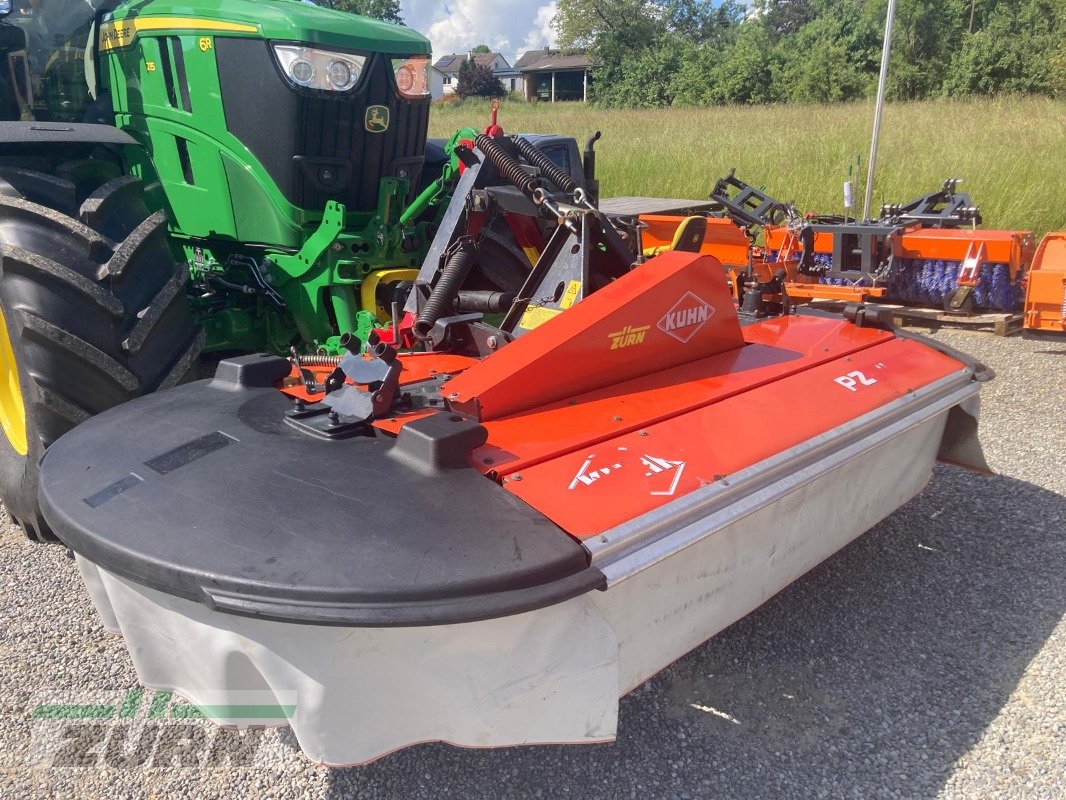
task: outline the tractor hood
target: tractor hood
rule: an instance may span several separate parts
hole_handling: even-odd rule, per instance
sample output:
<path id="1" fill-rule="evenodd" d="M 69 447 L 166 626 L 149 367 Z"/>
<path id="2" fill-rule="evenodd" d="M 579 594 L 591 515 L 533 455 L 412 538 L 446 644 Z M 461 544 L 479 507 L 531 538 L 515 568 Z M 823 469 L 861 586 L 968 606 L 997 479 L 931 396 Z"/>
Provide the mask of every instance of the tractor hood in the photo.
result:
<path id="1" fill-rule="evenodd" d="M 120 7 L 106 20 L 110 22 L 136 21 L 135 27 L 162 31 L 168 18 L 175 21 L 174 29 L 188 29 L 191 22 L 200 23 L 205 31 L 228 36 L 247 36 L 275 40 L 296 41 L 355 50 L 401 55 L 430 54 L 430 42 L 425 37 L 409 28 L 294 0 L 155 0 L 149 3 Z"/>

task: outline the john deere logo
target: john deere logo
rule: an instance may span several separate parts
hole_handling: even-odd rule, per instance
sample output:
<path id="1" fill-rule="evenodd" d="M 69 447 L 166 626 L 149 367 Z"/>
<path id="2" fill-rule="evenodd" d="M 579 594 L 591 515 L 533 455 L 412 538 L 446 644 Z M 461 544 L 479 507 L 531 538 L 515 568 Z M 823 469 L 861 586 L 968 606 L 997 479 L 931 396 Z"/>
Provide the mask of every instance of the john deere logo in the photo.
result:
<path id="1" fill-rule="evenodd" d="M 365 130 L 371 133 L 382 133 L 388 129 L 390 121 L 390 111 L 386 106 L 378 105 L 372 105 L 367 108 L 365 114 Z"/>

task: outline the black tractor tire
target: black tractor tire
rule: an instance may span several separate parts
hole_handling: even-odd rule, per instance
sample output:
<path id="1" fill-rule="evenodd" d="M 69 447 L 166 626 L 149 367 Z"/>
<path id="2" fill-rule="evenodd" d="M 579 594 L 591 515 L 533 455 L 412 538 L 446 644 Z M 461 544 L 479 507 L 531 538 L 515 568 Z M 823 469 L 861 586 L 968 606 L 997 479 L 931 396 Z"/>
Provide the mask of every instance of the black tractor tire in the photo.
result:
<path id="1" fill-rule="evenodd" d="M 0 158 L 0 312 L 10 348 L 0 339 L 0 379 L 9 382 L 8 399 L 20 392 L 24 409 L 25 453 L 21 436 L 0 432 L 0 497 L 10 516 L 34 540 L 56 540 L 41 515 L 38 503 L 38 464 L 48 445 L 90 416 L 137 397 L 196 377 L 204 333 L 191 314 L 186 297 L 187 269 L 177 263 L 167 239 L 167 219 L 163 211 L 151 212 L 147 198 L 159 187 L 146 187 L 139 178 L 121 174 L 112 162 L 89 159 L 53 164 L 44 158 Z"/>

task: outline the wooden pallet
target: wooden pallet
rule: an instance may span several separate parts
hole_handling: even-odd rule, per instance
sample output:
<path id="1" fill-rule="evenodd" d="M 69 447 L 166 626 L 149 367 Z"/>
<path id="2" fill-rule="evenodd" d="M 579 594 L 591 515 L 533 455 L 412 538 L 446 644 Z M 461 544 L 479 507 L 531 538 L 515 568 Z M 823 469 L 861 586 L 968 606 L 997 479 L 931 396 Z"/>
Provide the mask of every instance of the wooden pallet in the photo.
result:
<path id="1" fill-rule="evenodd" d="M 968 315 L 949 314 L 939 309 L 884 303 L 876 303 L 880 307 L 890 309 L 893 315 L 894 324 L 903 327 L 922 327 L 930 329 L 949 327 L 981 331 L 990 331 L 999 336 L 1011 335 L 1022 330 L 1024 317 L 1022 313 L 991 312 Z M 812 307 L 832 311 L 841 311 L 847 303 L 839 300 L 815 299 L 808 304 Z"/>

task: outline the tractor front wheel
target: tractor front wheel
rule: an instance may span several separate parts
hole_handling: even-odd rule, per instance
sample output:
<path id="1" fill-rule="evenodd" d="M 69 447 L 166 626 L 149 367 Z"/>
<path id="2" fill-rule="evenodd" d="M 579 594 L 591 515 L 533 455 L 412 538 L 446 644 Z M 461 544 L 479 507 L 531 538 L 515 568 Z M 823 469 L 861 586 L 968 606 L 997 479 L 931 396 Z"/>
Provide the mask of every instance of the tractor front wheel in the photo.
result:
<path id="1" fill-rule="evenodd" d="M 115 165 L 90 158 L 53 164 L 44 158 L 0 159 L 0 428 L 0 499 L 15 522 L 34 540 L 54 539 L 40 513 L 38 502 L 38 462 L 51 442 L 88 417 L 138 396 L 179 383 L 195 373 L 204 334 L 191 315 L 186 298 L 187 271 L 177 264 L 168 244 L 165 213 L 149 211 L 145 185 L 136 177 L 119 174 Z"/>

